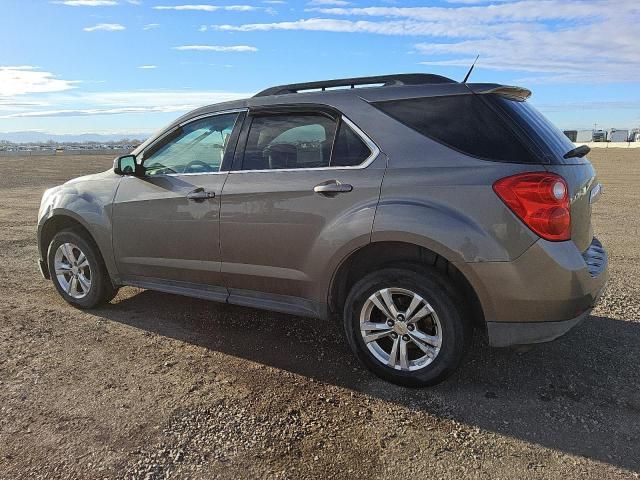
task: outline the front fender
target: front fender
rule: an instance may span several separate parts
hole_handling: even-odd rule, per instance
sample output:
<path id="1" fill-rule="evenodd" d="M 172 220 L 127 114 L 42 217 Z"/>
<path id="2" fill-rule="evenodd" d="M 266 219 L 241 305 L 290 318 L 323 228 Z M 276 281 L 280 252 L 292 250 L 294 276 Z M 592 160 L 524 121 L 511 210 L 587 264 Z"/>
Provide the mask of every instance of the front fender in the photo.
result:
<path id="1" fill-rule="evenodd" d="M 100 251 L 108 271 L 112 278 L 117 277 L 117 271 L 113 255 L 111 229 L 112 204 L 119 178 L 115 176 L 93 180 L 87 180 L 79 182 L 71 182 L 47 191 L 43 196 L 38 219 L 38 243 L 41 259 L 46 260 L 48 245 L 47 241 L 55 232 L 59 225 L 80 224 L 94 240 Z"/>

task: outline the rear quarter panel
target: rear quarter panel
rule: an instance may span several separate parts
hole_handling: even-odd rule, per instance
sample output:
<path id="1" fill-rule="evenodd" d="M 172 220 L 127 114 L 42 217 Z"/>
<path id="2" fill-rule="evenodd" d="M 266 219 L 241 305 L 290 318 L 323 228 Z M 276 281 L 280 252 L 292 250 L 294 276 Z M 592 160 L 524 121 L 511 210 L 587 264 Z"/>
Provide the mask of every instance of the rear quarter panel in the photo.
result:
<path id="1" fill-rule="evenodd" d="M 381 199 L 376 214 L 372 236 L 372 241 L 407 241 L 425 246 L 453 262 L 482 262 L 511 261 L 518 257 L 537 240 L 537 236 L 517 219 L 493 191 L 492 185 L 497 179 L 525 171 L 543 170 L 543 167 L 478 161 L 476 165 L 434 166 L 425 157 L 424 166 L 393 166 L 393 159 L 389 158 L 390 166 L 385 175 L 382 187 Z"/>

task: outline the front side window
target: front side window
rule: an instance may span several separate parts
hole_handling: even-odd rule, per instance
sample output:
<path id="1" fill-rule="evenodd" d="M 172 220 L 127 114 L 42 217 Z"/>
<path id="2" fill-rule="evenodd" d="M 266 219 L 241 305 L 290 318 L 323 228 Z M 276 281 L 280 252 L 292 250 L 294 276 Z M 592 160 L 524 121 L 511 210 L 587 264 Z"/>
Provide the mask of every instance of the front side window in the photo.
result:
<path id="1" fill-rule="evenodd" d="M 361 164 L 370 156 L 371 151 L 358 135 L 343 121 L 338 122 L 324 115 L 318 114 L 280 114 L 254 117 L 249 132 L 242 166 L 244 170 L 295 169 L 352 166 Z"/>
<path id="2" fill-rule="evenodd" d="M 145 152 L 144 164 L 146 175 L 182 174 L 193 173 L 207 173 L 219 171 L 227 146 L 228 141 L 236 121 L 238 114 L 231 114 L 215 115 L 191 122 L 175 130 L 157 144 L 152 145 Z"/>

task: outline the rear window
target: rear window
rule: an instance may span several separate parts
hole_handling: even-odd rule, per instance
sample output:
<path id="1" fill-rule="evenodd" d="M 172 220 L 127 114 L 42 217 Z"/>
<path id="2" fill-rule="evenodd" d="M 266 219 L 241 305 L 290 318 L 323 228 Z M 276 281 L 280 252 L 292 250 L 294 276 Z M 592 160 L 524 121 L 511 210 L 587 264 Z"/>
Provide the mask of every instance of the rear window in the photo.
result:
<path id="1" fill-rule="evenodd" d="M 424 135 L 465 154 L 488 160 L 516 163 L 556 163 L 562 159 L 562 155 L 573 148 L 573 144 L 554 126 L 528 103 L 509 99 L 495 94 L 476 95 L 472 94 L 418 98 L 380 102 L 373 105 L 393 118 Z"/>
<path id="2" fill-rule="evenodd" d="M 563 155 L 575 147 L 569 138 L 529 103 L 512 100 L 496 95 L 489 95 L 488 101 L 497 106 L 529 139 L 533 143 L 533 147 L 538 149 L 538 155 L 542 156 L 550 163 L 564 163 Z M 574 163 L 582 159 L 573 157 L 569 162 Z"/>

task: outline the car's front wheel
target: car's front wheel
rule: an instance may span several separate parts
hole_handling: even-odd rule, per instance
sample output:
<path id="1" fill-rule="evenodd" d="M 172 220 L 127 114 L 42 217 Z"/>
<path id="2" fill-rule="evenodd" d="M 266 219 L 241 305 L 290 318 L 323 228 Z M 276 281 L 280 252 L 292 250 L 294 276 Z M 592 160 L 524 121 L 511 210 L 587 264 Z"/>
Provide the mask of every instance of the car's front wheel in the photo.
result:
<path id="1" fill-rule="evenodd" d="M 347 340 L 361 363 L 382 378 L 397 384 L 414 387 L 432 385 L 445 379 L 457 368 L 470 340 L 472 330 L 468 320 L 461 315 L 460 303 L 455 290 L 447 278 L 435 269 L 387 268 L 370 274 L 354 285 L 346 301 L 344 312 L 344 324 Z"/>
<path id="2" fill-rule="evenodd" d="M 60 295 L 69 303 L 80 308 L 92 308 L 113 298 L 116 292 L 110 280 L 99 252 L 92 241 L 88 240 L 81 234 L 73 230 L 65 230 L 56 234 L 49 245 L 48 254 L 48 265 L 52 280 Z"/>

